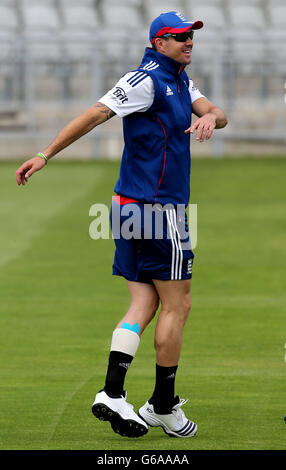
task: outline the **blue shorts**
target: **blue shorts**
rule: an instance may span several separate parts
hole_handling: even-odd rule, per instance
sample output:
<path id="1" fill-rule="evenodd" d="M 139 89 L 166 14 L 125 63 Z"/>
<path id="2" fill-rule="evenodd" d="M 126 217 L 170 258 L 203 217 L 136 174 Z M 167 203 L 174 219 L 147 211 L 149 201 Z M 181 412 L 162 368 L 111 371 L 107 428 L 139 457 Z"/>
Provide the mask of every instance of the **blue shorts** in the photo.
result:
<path id="1" fill-rule="evenodd" d="M 152 279 L 159 280 L 182 280 L 192 278 L 192 270 L 194 255 L 191 246 L 186 212 L 184 205 L 176 206 L 168 205 L 164 206 L 140 203 L 138 202 L 121 205 L 113 200 L 110 217 L 112 232 L 116 247 L 112 274 L 125 277 L 129 281 L 141 282 L 152 284 Z"/>

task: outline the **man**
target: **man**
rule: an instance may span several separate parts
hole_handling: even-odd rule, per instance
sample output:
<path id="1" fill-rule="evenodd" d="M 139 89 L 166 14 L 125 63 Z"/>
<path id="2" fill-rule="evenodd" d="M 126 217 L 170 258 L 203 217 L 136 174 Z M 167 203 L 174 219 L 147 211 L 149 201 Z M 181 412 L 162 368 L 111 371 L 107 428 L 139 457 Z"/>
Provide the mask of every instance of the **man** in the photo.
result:
<path id="1" fill-rule="evenodd" d="M 104 388 L 97 393 L 92 408 L 93 414 L 101 420 L 109 421 L 114 431 L 123 436 L 136 437 L 144 435 L 148 430 L 148 426 L 161 426 L 169 436 L 191 437 L 197 433 L 197 425 L 186 417 L 181 408 L 186 401 L 175 395 L 175 378 L 180 356 L 183 329 L 191 307 L 191 286 L 193 255 L 190 243 L 185 210 L 189 202 L 190 182 L 190 133 L 196 133 L 196 139 L 202 142 L 211 137 L 213 130 L 225 127 L 227 120 L 223 111 L 214 105 L 196 89 L 184 70 L 191 62 L 194 31 L 203 27 L 202 21 L 190 22 L 179 13 L 173 11 L 159 15 L 150 26 L 150 41 L 153 48 L 147 48 L 139 68 L 123 76 L 115 86 L 94 105 L 66 126 L 43 152 L 23 164 L 16 172 L 17 183 L 24 185 L 32 174 L 42 168 L 50 158 L 98 125 L 116 114 L 123 118 L 125 146 L 111 214 L 117 213 L 121 229 L 126 221 L 126 207 L 132 205 L 139 213 L 136 224 L 140 222 L 140 237 L 129 238 L 120 233 L 115 239 L 116 249 L 112 274 L 122 276 L 126 279 L 130 295 L 130 307 L 113 332 L 106 378 Z M 125 375 L 137 351 L 142 333 L 156 313 L 160 302 L 161 308 L 155 329 L 156 379 L 153 394 L 137 414 L 126 400 L 127 396 L 124 386 Z M 146 223 L 143 216 L 146 205 L 151 208 L 151 223 L 157 210 L 162 212 L 162 236 L 156 238 L 152 225 Z M 192 112 L 198 116 L 197 121 L 191 126 Z M 184 206 L 183 214 L 178 208 Z M 112 226 L 113 232 L 119 228 Z"/>

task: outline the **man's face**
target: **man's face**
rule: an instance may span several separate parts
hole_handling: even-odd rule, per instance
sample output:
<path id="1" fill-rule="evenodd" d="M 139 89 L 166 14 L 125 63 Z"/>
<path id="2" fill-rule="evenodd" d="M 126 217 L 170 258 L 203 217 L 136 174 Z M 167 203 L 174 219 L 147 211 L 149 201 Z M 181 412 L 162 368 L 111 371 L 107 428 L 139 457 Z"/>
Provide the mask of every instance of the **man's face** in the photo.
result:
<path id="1" fill-rule="evenodd" d="M 160 39 L 157 44 L 157 50 L 171 58 L 177 62 L 185 66 L 191 64 L 191 56 L 193 45 L 193 41 L 189 38 L 184 42 L 180 42 L 175 40 L 175 38 L 171 37 L 167 39 L 161 38 Z"/>

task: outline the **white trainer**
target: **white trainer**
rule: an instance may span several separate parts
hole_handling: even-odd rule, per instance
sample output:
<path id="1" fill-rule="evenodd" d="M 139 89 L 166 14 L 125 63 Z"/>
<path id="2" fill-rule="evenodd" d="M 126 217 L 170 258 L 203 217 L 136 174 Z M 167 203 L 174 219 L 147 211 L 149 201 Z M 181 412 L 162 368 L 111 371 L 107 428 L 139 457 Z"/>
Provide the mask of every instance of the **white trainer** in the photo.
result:
<path id="1" fill-rule="evenodd" d="M 148 432 L 148 425 L 133 411 L 133 406 L 126 401 L 127 393 L 125 390 L 120 398 L 112 398 L 108 396 L 104 390 L 101 390 L 96 396 L 92 408 L 92 413 L 100 420 L 105 421 L 109 421 L 114 432 L 126 437 L 140 437 Z"/>
<path id="2" fill-rule="evenodd" d="M 155 413 L 153 405 L 147 401 L 139 410 L 138 415 L 149 425 L 153 427 L 157 427 L 161 426 L 167 435 L 171 437 L 180 437 L 182 438 L 191 437 L 195 435 L 197 431 L 197 425 L 193 422 L 186 418 L 184 413 L 181 408 L 188 400 L 181 399 L 178 397 L 176 397 L 176 401 L 174 405 L 170 414 L 159 414 Z"/>

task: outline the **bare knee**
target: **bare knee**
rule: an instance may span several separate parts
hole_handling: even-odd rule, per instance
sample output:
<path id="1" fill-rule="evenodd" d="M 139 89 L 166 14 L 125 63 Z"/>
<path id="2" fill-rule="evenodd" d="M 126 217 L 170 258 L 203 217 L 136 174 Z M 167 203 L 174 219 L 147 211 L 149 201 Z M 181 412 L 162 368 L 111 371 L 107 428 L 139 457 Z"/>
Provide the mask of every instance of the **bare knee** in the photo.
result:
<path id="1" fill-rule="evenodd" d="M 167 346 L 172 340 L 172 338 L 176 338 L 176 340 L 181 340 L 183 329 L 187 320 L 191 307 L 191 299 L 190 295 L 185 295 L 181 300 L 179 305 L 162 305 L 162 307 L 157 324 L 154 342 L 155 349 L 158 351 Z"/>
<path id="2" fill-rule="evenodd" d="M 139 296 L 131 299 L 130 305 L 128 310 L 126 314 L 118 324 L 117 327 L 118 329 L 125 321 L 132 324 L 137 323 L 140 328 L 140 332 L 140 337 L 146 327 L 153 319 L 158 309 L 159 305 L 159 297 L 155 294 L 153 295 L 149 295 L 144 298 Z"/>
<path id="3" fill-rule="evenodd" d="M 149 305 L 150 312 L 152 316 L 152 318 L 154 317 L 159 307 L 160 301 L 160 300 L 157 294 L 153 294 L 155 295 L 150 300 L 150 307 Z"/>
<path id="4" fill-rule="evenodd" d="M 187 318 L 189 314 L 192 306 L 191 294 L 189 293 L 183 297 L 183 309 L 185 313 L 185 314 Z"/>
<path id="5" fill-rule="evenodd" d="M 162 314 L 172 318 L 175 323 L 185 323 L 189 315 L 191 308 L 192 303 L 191 302 L 191 297 L 190 293 L 185 293 L 177 302 L 166 304 L 162 304 L 162 308 L 161 312 Z"/>
<path id="6" fill-rule="evenodd" d="M 155 316 L 159 306 L 159 298 L 158 296 L 155 292 L 153 295 L 149 295 L 149 296 L 145 298 L 141 298 L 133 299 L 132 300 L 130 304 L 130 309 L 134 311 L 141 312 L 144 317 L 149 319 L 150 322 L 154 317 Z"/>

